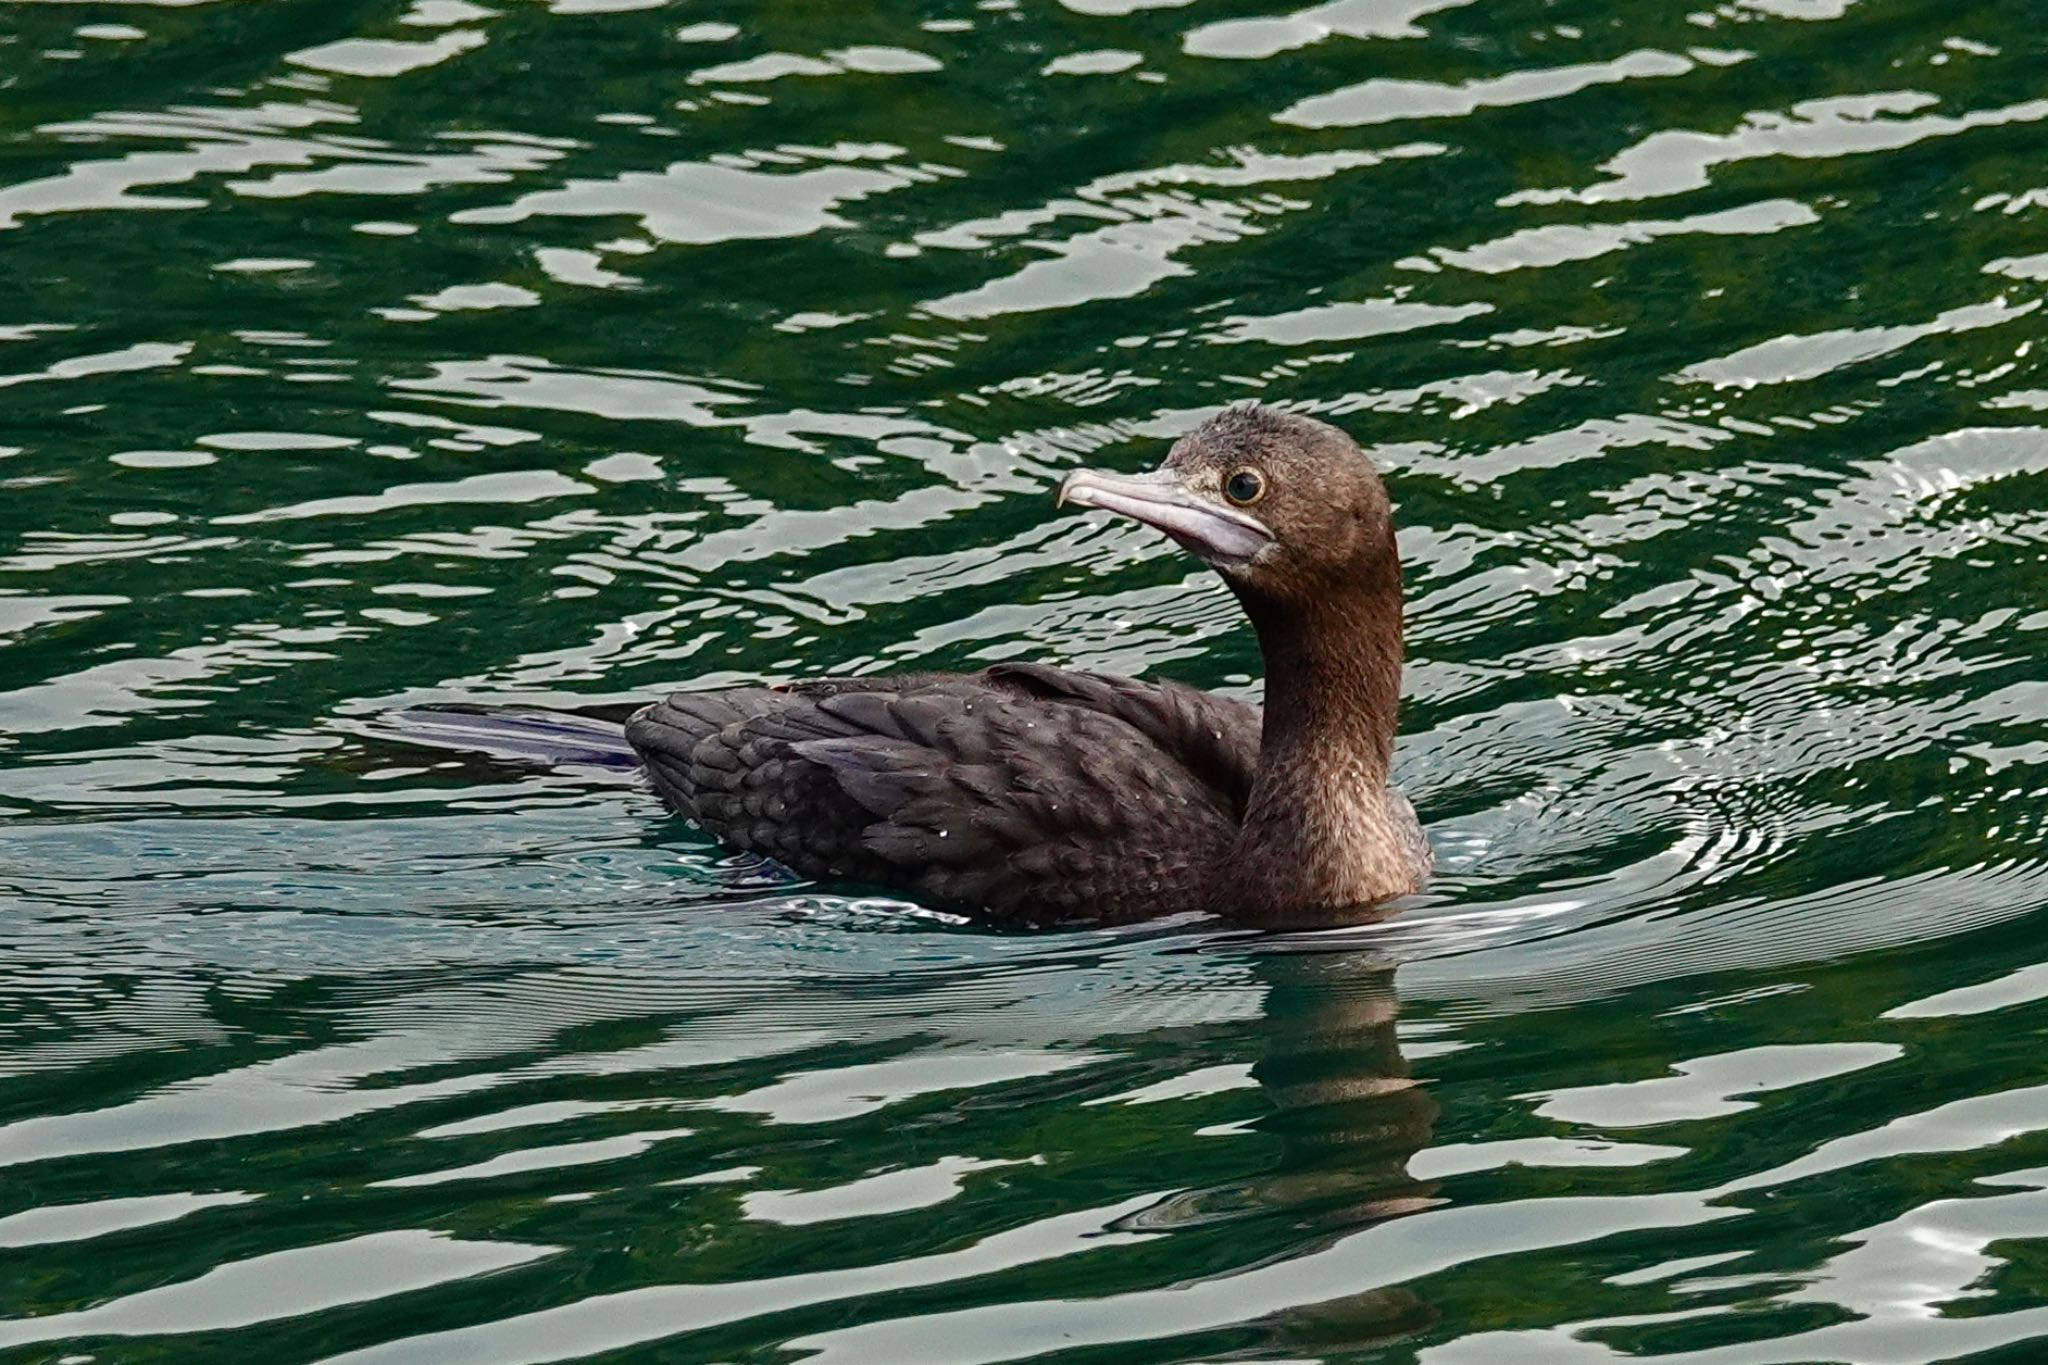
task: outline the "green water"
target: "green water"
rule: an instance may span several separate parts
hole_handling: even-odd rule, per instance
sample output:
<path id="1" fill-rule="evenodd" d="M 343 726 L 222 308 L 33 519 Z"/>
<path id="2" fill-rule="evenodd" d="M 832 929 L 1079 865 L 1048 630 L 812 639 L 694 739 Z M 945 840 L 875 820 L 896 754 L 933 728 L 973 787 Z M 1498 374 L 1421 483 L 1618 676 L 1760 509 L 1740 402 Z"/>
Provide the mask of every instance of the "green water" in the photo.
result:
<path id="1" fill-rule="evenodd" d="M 0 1360 L 19 1361 L 1419 1362 L 1423 1365 L 2039 1361 L 2048 1350 L 2048 457 L 2048 52 L 2038 0 L 1736 0 L 1688 4 L 1441 0 L 1031 0 L 663 5 L 642 0 L 0 4 Z M 1412 655 L 1399 769 L 1439 848 L 1441 880 L 1409 915 L 1373 930 L 1271 941 L 1187 920 L 1116 932 L 1008 937 L 735 867 L 631 785 L 592 768 L 537 773 L 393 745 L 376 717 L 424 701 L 620 705 L 685 683 L 1040 658 L 1257 694 L 1258 656 L 1220 586 L 1140 527 L 1053 511 L 1052 485 L 1079 463 L 1139 469 L 1208 410 L 1253 395 L 1341 421 L 1390 471 L 1410 574 Z"/>

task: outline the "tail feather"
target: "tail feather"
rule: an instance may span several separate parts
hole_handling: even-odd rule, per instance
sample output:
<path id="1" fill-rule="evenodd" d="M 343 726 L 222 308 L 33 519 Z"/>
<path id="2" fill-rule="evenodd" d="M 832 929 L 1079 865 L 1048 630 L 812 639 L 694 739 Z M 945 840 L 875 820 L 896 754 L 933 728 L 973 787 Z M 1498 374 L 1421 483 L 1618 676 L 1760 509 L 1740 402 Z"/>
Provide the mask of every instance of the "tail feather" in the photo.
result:
<path id="1" fill-rule="evenodd" d="M 377 728 L 384 736 L 416 745 L 484 754 L 497 759 L 551 766 L 586 766 L 622 770 L 636 769 L 641 761 L 627 741 L 623 724 L 570 713 L 517 709 L 483 709 L 420 707 L 390 712 L 380 717 Z"/>

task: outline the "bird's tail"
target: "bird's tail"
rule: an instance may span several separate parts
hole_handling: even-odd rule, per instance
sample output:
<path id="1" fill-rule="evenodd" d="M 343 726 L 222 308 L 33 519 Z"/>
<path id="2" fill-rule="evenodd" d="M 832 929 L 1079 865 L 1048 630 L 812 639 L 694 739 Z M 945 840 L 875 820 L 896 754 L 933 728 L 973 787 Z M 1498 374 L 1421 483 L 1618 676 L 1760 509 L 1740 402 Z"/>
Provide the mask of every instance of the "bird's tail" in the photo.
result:
<path id="1" fill-rule="evenodd" d="M 480 754 L 497 759 L 551 767 L 578 766 L 631 771 L 641 762 L 627 741 L 622 723 L 572 713 L 513 708 L 419 707 L 383 713 L 369 728 L 380 737 L 410 744 Z"/>

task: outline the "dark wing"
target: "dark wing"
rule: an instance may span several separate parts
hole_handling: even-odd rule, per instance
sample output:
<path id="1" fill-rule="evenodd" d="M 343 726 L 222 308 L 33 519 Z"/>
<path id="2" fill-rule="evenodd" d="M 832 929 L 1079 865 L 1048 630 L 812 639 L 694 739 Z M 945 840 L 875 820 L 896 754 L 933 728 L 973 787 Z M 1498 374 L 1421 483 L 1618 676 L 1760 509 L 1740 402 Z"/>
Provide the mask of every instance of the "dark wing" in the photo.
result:
<path id="1" fill-rule="evenodd" d="M 775 857 L 808 877 L 869 882 L 906 892 L 929 903 L 1023 924 L 1126 919 L 1199 904 L 1207 869 L 1235 837 L 1237 794 L 1205 779 L 1143 728 L 1075 697 L 1048 695 L 1049 679 L 980 677 L 914 680 L 899 690 L 854 690 L 850 679 L 791 688 L 677 695 L 636 715 L 627 730 L 657 789 L 675 807 L 730 845 Z M 1165 720 L 1146 716 L 1155 732 L 1172 733 Z M 1116 680 L 1077 682 L 1082 693 Z"/>
<path id="2" fill-rule="evenodd" d="M 813 699 L 858 692 L 903 693 L 932 689 L 989 687 L 1014 696 L 1064 704 L 1122 720 L 1157 745 L 1164 754 L 1223 796 L 1239 820 L 1249 796 L 1261 746 L 1262 714 L 1258 707 L 1171 681 L 1157 682 L 1037 664 L 1000 664 L 975 675 L 932 673 L 898 674 L 875 677 L 819 677 L 778 685 L 769 690 Z"/>
<path id="3" fill-rule="evenodd" d="M 1241 818 L 1251 788 L 1261 744 L 1262 712 L 1246 703 L 1169 681 L 1158 682 L 1030 664 L 995 665 L 982 675 L 996 685 L 1027 695 L 1099 712 L 1130 724 L 1197 777 L 1227 797 L 1235 818 Z"/>

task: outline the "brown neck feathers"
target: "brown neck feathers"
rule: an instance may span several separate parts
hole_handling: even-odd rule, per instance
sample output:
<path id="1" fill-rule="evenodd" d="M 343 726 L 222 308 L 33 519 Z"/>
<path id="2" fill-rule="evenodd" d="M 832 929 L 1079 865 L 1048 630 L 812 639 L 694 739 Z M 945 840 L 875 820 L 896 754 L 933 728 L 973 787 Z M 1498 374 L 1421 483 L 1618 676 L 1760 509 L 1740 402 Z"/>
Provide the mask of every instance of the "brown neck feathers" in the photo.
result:
<path id="1" fill-rule="evenodd" d="M 1267 677 L 1261 758 L 1232 862 L 1243 871 L 1241 918 L 1312 923 L 1413 890 L 1418 877 L 1402 824 L 1413 819 L 1390 801 L 1386 783 L 1397 725 L 1403 654 L 1401 571 L 1390 528 L 1380 546 L 1327 591 L 1245 600 L 1264 654 Z"/>

